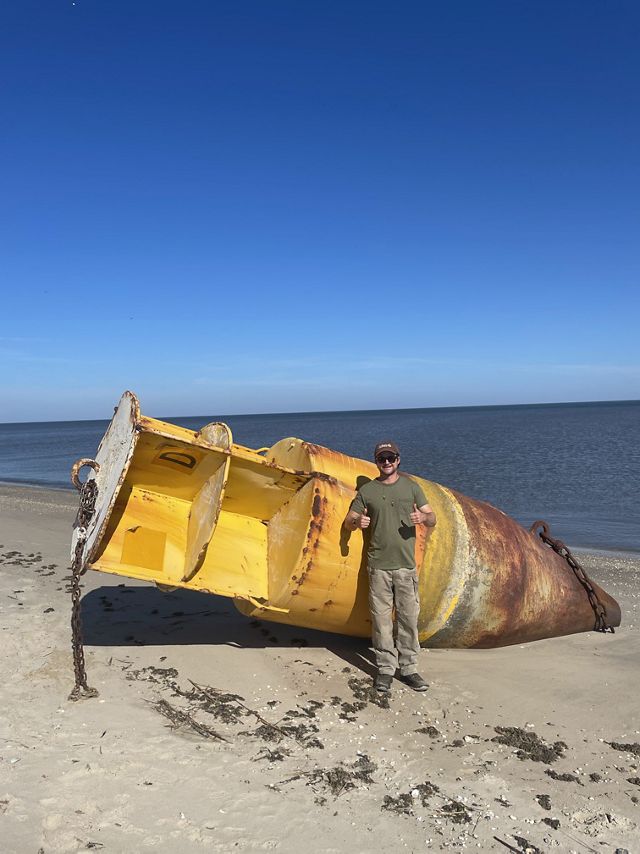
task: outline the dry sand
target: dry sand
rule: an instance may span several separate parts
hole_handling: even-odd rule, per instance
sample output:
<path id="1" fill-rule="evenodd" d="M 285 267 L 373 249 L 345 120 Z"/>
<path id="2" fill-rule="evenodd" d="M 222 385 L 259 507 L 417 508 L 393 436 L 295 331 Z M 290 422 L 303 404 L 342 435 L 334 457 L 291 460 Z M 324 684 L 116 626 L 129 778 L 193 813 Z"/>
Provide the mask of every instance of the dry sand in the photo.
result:
<path id="1" fill-rule="evenodd" d="M 424 696 L 396 684 L 387 707 L 373 703 L 367 691 L 373 671 L 368 646 L 362 641 L 247 620 L 225 599 L 182 591 L 164 594 L 150 586 L 91 572 L 84 577 L 83 614 L 89 682 L 101 696 L 72 703 L 66 698 L 73 684 L 67 587 L 69 538 L 76 502 L 75 493 L 0 486 L 0 597 L 2 640 L 2 743 L 0 759 L 0 847 L 3 852 L 196 852 L 203 851 L 418 852 L 440 850 L 608 852 L 640 850 L 640 732 L 638 692 L 640 559 L 628 556 L 581 554 L 585 569 L 622 603 L 623 625 L 613 636 L 590 633 L 490 651 L 423 651 L 420 666 L 431 687 Z M 517 745 L 497 743 L 498 727 L 519 729 L 551 747 L 518 753 Z"/>

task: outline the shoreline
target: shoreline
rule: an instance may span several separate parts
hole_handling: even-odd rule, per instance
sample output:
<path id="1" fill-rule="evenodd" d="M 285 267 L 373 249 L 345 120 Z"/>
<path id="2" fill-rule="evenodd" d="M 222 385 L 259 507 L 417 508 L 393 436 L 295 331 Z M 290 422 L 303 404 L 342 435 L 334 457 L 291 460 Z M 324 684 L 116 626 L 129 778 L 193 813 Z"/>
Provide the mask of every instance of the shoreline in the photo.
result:
<path id="1" fill-rule="evenodd" d="M 0 728 L 0 811 L 3 821 L 3 852 L 34 850 L 55 854 L 98 848 L 113 852 L 153 849 L 159 852 L 296 851 L 421 852 L 428 850 L 539 851 L 634 850 L 640 825 L 640 717 L 634 691 L 640 645 L 640 559 L 589 554 L 583 560 L 588 572 L 620 602 L 624 621 L 615 634 L 585 633 L 489 650 L 421 650 L 419 666 L 430 687 L 422 696 L 395 682 L 389 699 L 371 693 L 372 657 L 367 641 L 245 618 L 228 599 L 181 589 L 166 594 L 147 583 L 92 571 L 82 577 L 82 615 L 88 682 L 101 696 L 75 703 L 67 699 L 73 684 L 68 583 L 70 535 L 77 504 L 75 491 L 0 486 L 0 628 L 6 653 L 0 661 L 0 702 L 5 712 Z"/>
<path id="2" fill-rule="evenodd" d="M 0 480 L 0 488 L 5 487 L 9 489 L 14 488 L 18 488 L 40 490 L 49 490 L 53 492 L 62 492 L 60 493 L 74 492 L 74 486 L 70 482 L 69 486 L 55 485 L 44 483 L 42 484 L 24 481 Z"/>

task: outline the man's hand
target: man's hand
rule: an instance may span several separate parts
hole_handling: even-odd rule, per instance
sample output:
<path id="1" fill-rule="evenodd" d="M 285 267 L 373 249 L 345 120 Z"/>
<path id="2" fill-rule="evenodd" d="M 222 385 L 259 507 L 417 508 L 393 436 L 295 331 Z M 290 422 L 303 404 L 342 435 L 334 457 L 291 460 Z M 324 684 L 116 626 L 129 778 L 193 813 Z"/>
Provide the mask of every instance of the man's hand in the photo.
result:
<path id="1" fill-rule="evenodd" d="M 345 519 L 344 525 L 348 530 L 353 531 L 359 529 L 363 530 L 369 527 L 371 521 L 368 512 L 367 507 L 365 507 L 363 513 L 359 513 L 356 511 L 351 510 Z"/>
<path id="2" fill-rule="evenodd" d="M 410 514 L 410 519 L 413 525 L 422 524 L 432 527 L 435 526 L 435 513 L 428 504 L 424 505 L 419 509 L 415 502 L 413 505 L 413 510 Z"/>
<path id="3" fill-rule="evenodd" d="M 360 514 L 358 522 L 358 527 L 363 530 L 369 527 L 371 521 L 369 516 L 367 507 L 364 508 L 364 513 Z"/>
<path id="4" fill-rule="evenodd" d="M 410 514 L 410 520 L 414 525 L 421 524 L 423 520 L 422 513 L 418 509 L 416 503 L 414 503 L 412 512 Z"/>

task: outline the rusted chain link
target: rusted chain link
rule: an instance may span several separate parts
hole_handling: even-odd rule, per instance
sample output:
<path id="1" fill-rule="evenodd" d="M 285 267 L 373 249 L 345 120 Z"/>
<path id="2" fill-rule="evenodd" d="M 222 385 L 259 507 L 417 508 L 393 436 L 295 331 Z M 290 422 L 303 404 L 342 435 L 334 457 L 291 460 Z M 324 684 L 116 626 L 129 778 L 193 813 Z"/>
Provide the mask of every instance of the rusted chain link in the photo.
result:
<path id="1" fill-rule="evenodd" d="M 530 527 L 529 531 L 533 534 L 538 534 L 542 541 L 567 561 L 578 580 L 586 592 L 595 615 L 594 631 L 615 633 L 614 627 L 608 624 L 606 608 L 601 602 L 591 581 L 582 567 L 573 556 L 568 548 L 561 541 L 550 536 L 548 524 L 541 520 L 537 520 Z"/>
<path id="2" fill-rule="evenodd" d="M 78 478 L 79 467 L 74 466 L 72 474 L 72 480 L 80 492 L 80 504 L 74 525 L 77 532 L 77 538 L 71 568 L 71 585 L 72 607 L 71 621 L 72 637 L 72 646 L 75 676 L 75 685 L 69 696 L 69 700 L 76 701 L 84 697 L 98 697 L 98 691 L 87 684 L 86 669 L 83 647 L 80 608 L 80 577 L 83 571 L 83 551 L 87 536 L 87 528 L 94 513 L 98 491 L 95 479 L 89 479 L 83 485 Z M 97 471 L 99 465 L 92 460 L 82 460 L 82 465 L 89 465 Z"/>

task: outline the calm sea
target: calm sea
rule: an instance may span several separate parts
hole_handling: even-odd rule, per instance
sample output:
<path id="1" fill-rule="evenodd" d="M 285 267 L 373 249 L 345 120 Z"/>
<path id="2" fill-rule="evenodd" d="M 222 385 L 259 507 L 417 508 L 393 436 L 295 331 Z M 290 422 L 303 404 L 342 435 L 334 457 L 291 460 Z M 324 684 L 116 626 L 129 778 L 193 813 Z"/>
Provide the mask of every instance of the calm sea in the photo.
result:
<path id="1" fill-rule="evenodd" d="M 269 446 L 282 437 L 295 436 L 359 457 L 369 458 L 376 441 L 391 436 L 402 448 L 402 468 L 496 505 L 526 526 L 539 517 L 550 522 L 552 533 L 573 547 L 640 552 L 640 401 L 627 402 L 450 408 L 238 416 L 172 417 L 165 419 L 195 430 L 212 420 L 223 420 L 231 426 L 235 442 L 252 447 Z M 93 456 L 108 421 L 81 421 L 40 423 L 0 424 L 0 481 L 70 488 L 69 469 L 76 458 Z"/>

